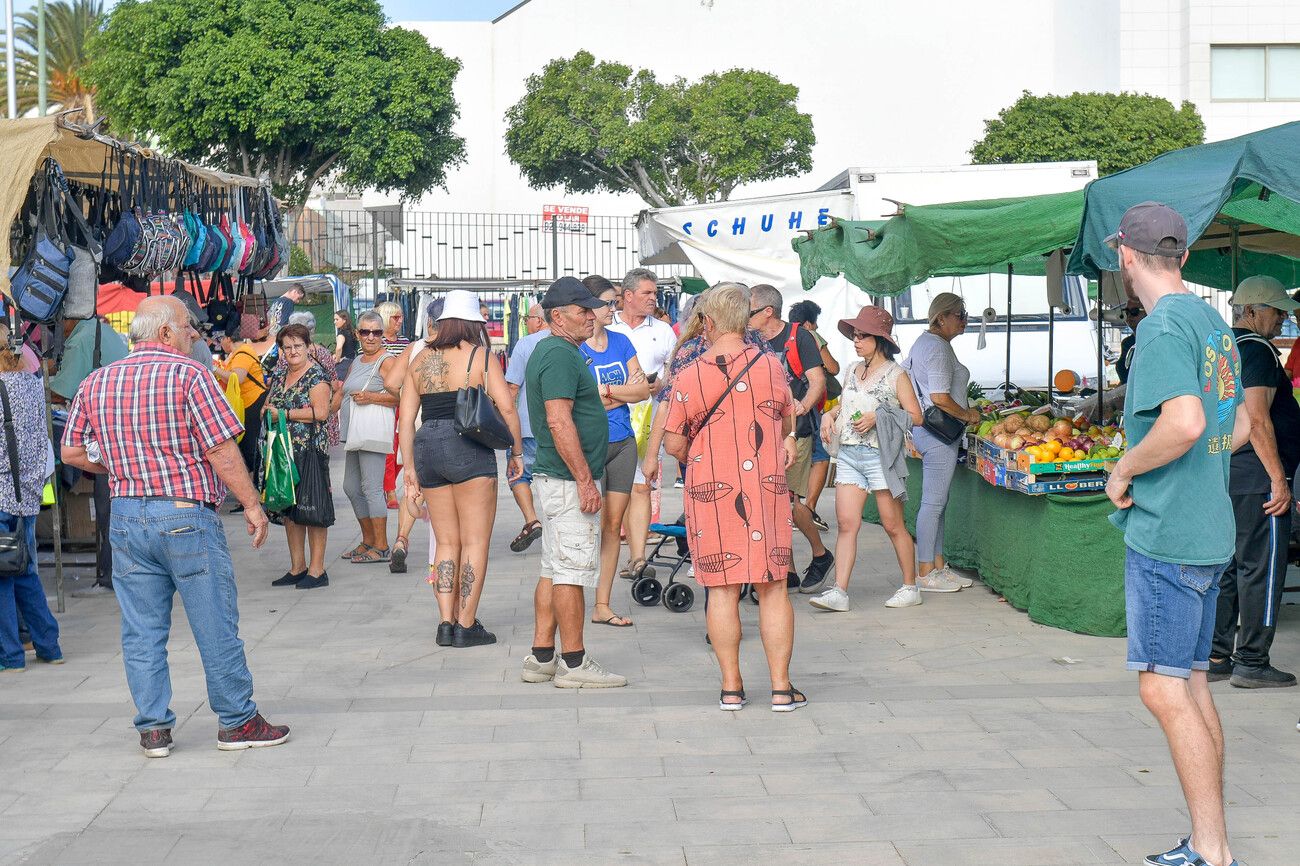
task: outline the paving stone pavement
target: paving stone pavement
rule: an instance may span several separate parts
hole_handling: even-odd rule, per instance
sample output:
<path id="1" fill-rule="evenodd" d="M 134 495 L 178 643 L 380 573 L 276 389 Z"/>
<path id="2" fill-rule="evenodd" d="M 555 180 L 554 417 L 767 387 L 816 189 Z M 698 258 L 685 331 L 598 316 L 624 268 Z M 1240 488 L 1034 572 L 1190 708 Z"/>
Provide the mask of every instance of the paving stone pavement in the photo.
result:
<path id="1" fill-rule="evenodd" d="M 67 664 L 0 678 L 0 862 L 57 863 L 632 864 L 836 863 L 923 866 L 1138 863 L 1144 854 L 1167 847 L 1190 826 L 1163 738 L 1138 700 L 1134 676 L 1123 671 L 1124 643 L 1035 625 L 980 584 L 955 595 L 927 595 L 921 607 L 885 610 L 898 570 L 882 531 L 864 527 L 849 614 L 820 613 L 796 596 L 797 632 L 792 678 L 812 702 L 796 714 L 771 714 L 754 606 L 743 604 L 743 660 L 753 703 L 738 714 L 718 712 L 715 662 L 703 639 L 703 599 L 687 614 L 633 605 L 624 582 L 615 585 L 615 608 L 635 618 L 635 628 L 588 627 L 588 649 L 631 682 L 625 690 L 567 691 L 519 682 L 518 668 L 531 643 L 531 598 L 538 551 L 511 555 L 506 546 L 521 521 L 503 486 L 481 615 L 500 643 L 465 651 L 435 646 L 436 607 L 422 568 L 426 531 L 417 529 L 409 575 L 337 560 L 360 537 L 342 495 L 329 543 L 331 587 L 307 593 L 268 586 L 286 567 L 282 533 L 277 527 L 263 552 L 248 549 L 240 517 L 226 517 L 239 582 L 241 623 L 261 711 L 294 727 L 289 744 L 229 754 L 215 749 L 216 720 L 206 705 L 202 671 L 178 600 L 170 651 L 178 724 L 172 756 L 152 761 L 139 753 L 122 668 L 115 602 L 74 599 L 60 618 Z M 1227 794 L 1233 848 L 1243 866 L 1295 864 L 1300 856 L 1300 740 L 1296 690 L 1246 691 L 1215 685 L 1228 743 Z M 1288 605 L 1273 654 L 1279 667 L 1300 668 L 1300 615 Z M 665 492 L 665 515 L 676 515 L 680 496 Z"/>

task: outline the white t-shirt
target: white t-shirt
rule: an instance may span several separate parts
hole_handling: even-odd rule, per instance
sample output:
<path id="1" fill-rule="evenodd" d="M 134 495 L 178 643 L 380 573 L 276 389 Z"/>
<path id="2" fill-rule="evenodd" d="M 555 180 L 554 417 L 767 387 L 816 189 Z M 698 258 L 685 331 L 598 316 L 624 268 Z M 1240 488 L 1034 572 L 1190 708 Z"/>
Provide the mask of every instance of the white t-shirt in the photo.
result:
<path id="1" fill-rule="evenodd" d="M 620 313 L 615 313 L 614 320 L 608 329 L 626 335 L 631 341 L 636 352 L 639 363 L 645 374 L 659 376 L 663 374 L 671 358 L 677 338 L 671 326 L 649 315 L 639 326 L 633 328 L 623 321 Z"/>

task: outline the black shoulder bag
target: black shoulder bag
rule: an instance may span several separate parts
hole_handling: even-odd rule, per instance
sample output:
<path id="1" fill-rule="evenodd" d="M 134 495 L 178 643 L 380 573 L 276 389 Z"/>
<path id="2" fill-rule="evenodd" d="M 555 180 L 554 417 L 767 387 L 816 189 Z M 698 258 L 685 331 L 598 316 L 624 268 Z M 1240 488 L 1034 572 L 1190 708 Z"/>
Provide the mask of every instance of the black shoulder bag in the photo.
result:
<path id="1" fill-rule="evenodd" d="M 480 347 L 475 346 L 469 359 L 464 387 L 458 390 L 454 418 L 454 428 L 457 433 L 492 450 L 505 450 L 513 445 L 514 439 L 499 411 L 488 394 L 483 384 L 470 388 L 469 381 L 475 355 Z M 487 377 L 488 355 L 485 351 L 484 383 Z"/>
<path id="2" fill-rule="evenodd" d="M 13 531 L 0 531 L 0 575 L 11 577 L 26 574 L 30 564 L 30 552 L 26 543 L 26 533 L 22 516 L 14 515 L 15 527 Z M 19 467 L 18 447 L 8 390 L 4 382 L 0 380 L 0 401 L 4 414 L 3 423 L 12 482 L 17 502 L 22 501 Z"/>
<path id="3" fill-rule="evenodd" d="M 906 370 L 919 403 L 924 406 L 921 427 L 945 443 L 950 445 L 958 441 L 964 436 L 967 426 L 964 420 L 952 415 L 935 405 L 922 394 L 910 365 Z"/>

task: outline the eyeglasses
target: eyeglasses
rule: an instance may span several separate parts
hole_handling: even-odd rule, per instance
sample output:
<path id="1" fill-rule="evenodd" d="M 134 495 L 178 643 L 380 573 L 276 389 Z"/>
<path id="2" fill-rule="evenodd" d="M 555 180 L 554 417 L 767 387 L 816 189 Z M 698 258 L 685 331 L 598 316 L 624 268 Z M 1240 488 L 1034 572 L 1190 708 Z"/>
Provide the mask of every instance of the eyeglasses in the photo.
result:
<path id="1" fill-rule="evenodd" d="M 617 299 L 610 299 L 610 300 L 603 302 L 606 307 L 610 309 L 615 309 L 617 305 Z"/>
<path id="2" fill-rule="evenodd" d="M 866 338 L 874 336 L 874 335 L 857 331 L 855 330 L 852 335 L 852 339 L 854 342 L 866 339 Z"/>
<path id="3" fill-rule="evenodd" d="M 962 322 L 968 321 L 969 315 L 966 310 L 962 310 L 953 314 Z"/>
<path id="4" fill-rule="evenodd" d="M 758 314 L 772 308 L 771 305 L 766 305 L 755 309 L 751 309 L 750 314 L 751 319 Z"/>
<path id="5" fill-rule="evenodd" d="M 383 329 L 358 329 L 357 334 L 362 337 L 383 337 L 384 333 Z"/>
<path id="6" fill-rule="evenodd" d="M 303 351 L 307 348 L 306 344 L 299 343 L 297 344 L 285 344 L 281 346 L 281 350 L 287 353 Z"/>

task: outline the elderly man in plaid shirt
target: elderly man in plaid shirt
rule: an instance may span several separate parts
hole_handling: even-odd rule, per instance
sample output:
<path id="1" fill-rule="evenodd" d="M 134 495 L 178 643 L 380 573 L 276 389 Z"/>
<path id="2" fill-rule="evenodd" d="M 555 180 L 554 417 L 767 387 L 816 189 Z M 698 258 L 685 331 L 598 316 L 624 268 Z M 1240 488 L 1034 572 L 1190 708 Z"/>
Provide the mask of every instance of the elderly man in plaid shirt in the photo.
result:
<path id="1" fill-rule="evenodd" d="M 254 549 L 266 540 L 268 521 L 236 445 L 242 427 L 209 372 L 188 357 L 197 334 L 182 303 L 168 296 L 143 300 L 129 329 L 135 349 L 124 359 L 89 374 L 70 407 L 62 448 L 63 462 L 93 473 L 107 472 L 113 504 L 109 530 L 114 556 L 114 581 L 121 609 L 123 652 L 127 681 L 138 711 L 135 721 L 145 755 L 162 758 L 169 754 L 175 717 L 169 706 L 172 693 L 166 654 L 174 593 L 180 592 L 205 672 L 210 706 L 219 717 L 218 749 L 231 750 L 277 745 L 287 740 L 290 728 L 267 724 L 252 701 L 252 680 L 238 633 L 236 589 L 230 556 L 217 508 L 228 489 L 241 504 Z"/>

